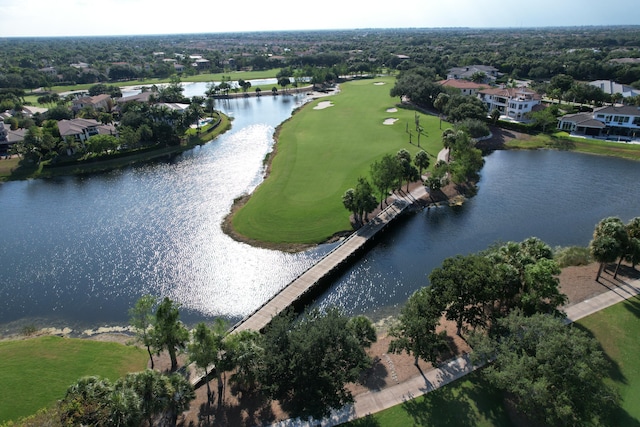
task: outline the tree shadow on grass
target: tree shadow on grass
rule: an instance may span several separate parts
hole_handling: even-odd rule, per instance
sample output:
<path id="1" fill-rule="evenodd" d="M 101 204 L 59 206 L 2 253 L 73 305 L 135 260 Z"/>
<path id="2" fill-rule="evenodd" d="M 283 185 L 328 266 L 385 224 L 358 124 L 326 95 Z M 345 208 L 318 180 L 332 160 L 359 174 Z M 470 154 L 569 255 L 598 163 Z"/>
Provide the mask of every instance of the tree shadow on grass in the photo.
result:
<path id="1" fill-rule="evenodd" d="M 413 420 L 413 424 L 418 425 L 427 425 L 436 427 L 441 426 L 449 426 L 470 427 L 478 425 L 479 419 L 476 413 L 474 412 L 470 402 L 454 393 L 454 388 L 450 386 L 446 386 L 418 398 L 403 402 L 402 407 Z"/>
<path id="2" fill-rule="evenodd" d="M 618 363 L 604 350 L 598 341 L 598 348 L 602 353 L 605 360 L 607 364 L 607 370 L 606 375 L 614 381 L 618 383 L 627 385 L 628 381 L 621 369 Z M 587 336 L 597 341 L 595 336 L 590 330 L 578 323 L 574 323 L 570 326 L 580 330 L 587 334 Z"/>
<path id="3" fill-rule="evenodd" d="M 371 415 L 367 415 L 367 416 L 351 421 L 350 422 L 345 424 L 345 426 L 350 427 L 381 427 L 381 426 L 380 422 Z"/>
<path id="4" fill-rule="evenodd" d="M 635 316 L 635 317 L 640 318 L 640 296 L 635 296 L 635 297 L 627 299 L 623 304 L 623 305 L 629 312 Z"/>

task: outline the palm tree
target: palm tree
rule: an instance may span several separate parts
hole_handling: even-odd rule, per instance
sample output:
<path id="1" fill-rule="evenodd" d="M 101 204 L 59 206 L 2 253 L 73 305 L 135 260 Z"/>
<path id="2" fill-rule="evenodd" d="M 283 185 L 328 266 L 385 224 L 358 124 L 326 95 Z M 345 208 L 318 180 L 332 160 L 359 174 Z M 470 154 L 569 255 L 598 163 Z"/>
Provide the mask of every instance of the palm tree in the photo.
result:
<path id="1" fill-rule="evenodd" d="M 214 353 L 215 349 L 215 341 L 213 333 L 206 325 L 204 322 L 199 322 L 192 334 L 192 340 L 188 347 L 189 359 L 191 362 L 195 363 L 196 366 L 204 371 L 208 399 L 207 400 L 207 406 L 209 406 L 212 398 L 209 382 L 208 373 L 209 375 L 208 368 L 214 364 L 216 358 Z"/>
<path id="2" fill-rule="evenodd" d="M 500 111 L 497 109 L 493 109 L 490 114 L 491 120 L 493 125 L 495 126 L 497 123 L 501 115 Z"/>
<path id="3" fill-rule="evenodd" d="M 439 126 L 441 130 L 442 128 L 442 115 L 447 104 L 449 100 L 449 96 L 446 92 L 443 92 L 439 93 L 434 101 L 434 107 L 438 110 L 439 114 L 440 124 Z"/>
<path id="4" fill-rule="evenodd" d="M 254 389 L 258 379 L 259 369 L 264 352 L 264 350 L 259 344 L 261 336 L 259 332 L 248 330 L 244 330 L 227 337 L 227 349 L 232 367 L 231 369 L 235 368 L 235 372 L 229 379 L 239 387 L 245 390 L 249 390 Z"/>
<path id="5" fill-rule="evenodd" d="M 629 240 L 627 229 L 620 219 L 616 217 L 607 217 L 599 222 L 596 226 L 593 235 L 593 239 L 590 244 L 590 251 L 595 260 L 601 264 L 597 274 L 596 281 L 598 281 L 606 263 L 614 262 L 619 259 L 614 275 L 614 279 L 617 278 L 617 271 L 622 260 L 625 255 Z"/>
<path id="6" fill-rule="evenodd" d="M 154 317 L 153 314 L 153 307 L 157 302 L 154 296 L 146 295 L 141 297 L 129 311 L 130 321 L 131 326 L 135 329 L 137 339 L 146 346 L 149 356 L 151 365 L 151 369 L 154 369 L 154 362 L 151 348 L 153 344 L 153 336 L 151 332 Z"/>
<path id="7" fill-rule="evenodd" d="M 625 259 L 632 264 L 633 268 L 640 262 L 640 217 L 635 217 L 626 225 L 629 241 L 627 253 Z"/>
<path id="8" fill-rule="evenodd" d="M 156 311 L 153 332 L 153 338 L 154 346 L 158 353 L 163 350 L 167 350 L 169 354 L 171 362 L 171 373 L 177 370 L 177 353 L 185 348 L 188 341 L 189 335 L 188 331 L 179 319 L 179 305 L 167 297 L 158 306 Z"/>
<path id="9" fill-rule="evenodd" d="M 418 167 L 420 176 L 422 176 L 422 173 L 423 169 L 427 169 L 428 168 L 430 163 L 428 155 L 424 150 L 422 150 L 417 153 L 416 154 L 414 158 L 414 164 Z"/>
<path id="10" fill-rule="evenodd" d="M 211 116 L 213 117 L 213 114 L 215 110 L 215 98 L 211 97 L 208 97 L 205 101 L 205 106 Z"/>

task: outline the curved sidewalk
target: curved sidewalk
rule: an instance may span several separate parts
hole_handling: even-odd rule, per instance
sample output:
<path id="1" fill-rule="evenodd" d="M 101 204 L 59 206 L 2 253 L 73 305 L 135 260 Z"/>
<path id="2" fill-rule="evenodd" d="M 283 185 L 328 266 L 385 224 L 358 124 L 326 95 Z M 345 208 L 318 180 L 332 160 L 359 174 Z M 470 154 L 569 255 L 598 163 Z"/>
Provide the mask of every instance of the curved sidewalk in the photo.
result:
<path id="1" fill-rule="evenodd" d="M 287 420 L 274 424 L 274 426 L 309 426 L 333 426 L 381 411 L 415 398 L 445 385 L 479 368 L 471 364 L 469 357 L 465 354 L 421 375 L 417 375 L 402 383 L 375 391 L 366 392 L 355 396 L 355 403 L 339 411 L 333 412 L 331 416 L 320 421 L 309 422 L 297 420 Z M 640 278 L 629 282 L 596 296 L 565 308 L 568 324 L 599 311 L 640 294 Z"/>

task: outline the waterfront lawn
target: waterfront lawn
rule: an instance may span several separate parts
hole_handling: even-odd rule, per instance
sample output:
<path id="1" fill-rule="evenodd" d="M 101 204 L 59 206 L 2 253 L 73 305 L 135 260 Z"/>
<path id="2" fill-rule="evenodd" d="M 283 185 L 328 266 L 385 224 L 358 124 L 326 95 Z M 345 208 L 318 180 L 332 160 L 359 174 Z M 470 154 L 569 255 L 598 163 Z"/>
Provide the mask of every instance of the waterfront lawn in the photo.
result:
<path id="1" fill-rule="evenodd" d="M 233 228 L 240 234 L 259 241 L 281 243 L 317 243 L 325 240 L 337 232 L 351 229 L 348 212 L 342 204 L 342 196 L 347 189 L 355 187 L 358 177 L 369 177 L 370 165 L 386 154 L 393 154 L 405 147 L 413 156 L 420 148 L 431 154 L 431 164 L 435 163 L 435 157 L 442 146 L 438 118 L 421 113 L 419 122 L 425 130 L 418 149 L 414 120 L 414 111 L 403 109 L 393 112 L 386 111 L 395 107 L 399 99 L 390 97 L 389 92 L 395 82 L 392 77 L 352 81 L 341 84 L 341 93 L 318 99 L 304 106 L 282 125 L 272 162 L 270 174 L 233 218 Z M 393 125 L 382 124 L 388 118 L 398 119 Z M 407 125 L 413 136 L 411 145 L 406 130 Z M 334 105 L 323 109 L 313 108 L 327 103 Z"/>
<path id="2" fill-rule="evenodd" d="M 516 149 L 528 149 L 547 148 L 580 152 L 601 155 L 613 156 L 635 160 L 640 160 L 640 144 L 633 144 L 572 137 L 565 132 L 557 132 L 553 134 L 545 134 L 541 133 L 524 140 L 515 140 L 509 141 L 506 145 L 507 148 Z"/>
<path id="3" fill-rule="evenodd" d="M 385 427 L 410 425 L 431 426 L 508 426 L 512 425 L 506 414 L 501 393 L 483 380 L 479 372 L 475 372 L 436 391 L 348 424 L 350 426 L 368 426 Z M 607 357 L 612 363 L 612 367 L 608 374 L 610 382 L 618 389 L 622 399 L 621 405 L 603 425 L 640 427 L 640 356 L 640 342 L 637 338 L 637 332 L 640 328 L 640 297 L 634 297 L 578 321 L 575 326 L 584 329 L 598 340 Z"/>
<path id="4" fill-rule="evenodd" d="M 53 405 L 58 400 L 64 397 L 67 388 L 82 376 L 95 375 L 108 378 L 113 381 L 129 372 L 136 372 L 146 369 L 148 358 L 146 351 L 134 346 L 127 346 L 116 343 L 48 336 L 38 338 L 0 342 L 0 358 L 2 365 L 0 372 L 0 423 L 33 414 L 39 409 Z"/>

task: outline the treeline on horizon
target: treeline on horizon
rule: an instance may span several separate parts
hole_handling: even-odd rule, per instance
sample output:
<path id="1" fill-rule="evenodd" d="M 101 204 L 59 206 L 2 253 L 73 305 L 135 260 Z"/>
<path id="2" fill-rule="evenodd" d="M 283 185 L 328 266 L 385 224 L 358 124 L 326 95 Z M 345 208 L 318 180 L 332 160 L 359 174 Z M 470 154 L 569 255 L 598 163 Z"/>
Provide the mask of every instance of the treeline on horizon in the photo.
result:
<path id="1" fill-rule="evenodd" d="M 163 58 L 176 58 L 176 54 L 185 55 L 179 62 L 190 66 L 189 55 L 200 55 L 211 62 L 210 73 L 249 70 L 263 70 L 287 67 L 337 67 L 345 73 L 366 73 L 387 70 L 405 70 L 417 67 L 430 67 L 438 77 L 445 78 L 449 68 L 479 64 L 494 66 L 507 78 L 543 81 L 559 74 L 565 74 L 582 81 L 608 79 L 640 88 L 640 62 L 632 62 L 640 57 L 640 26 L 580 27 L 481 29 L 460 28 L 450 29 L 369 29 L 164 35 L 91 37 L 13 38 L 0 38 L 0 88 L 32 89 L 63 84 L 109 82 L 148 78 L 166 78 L 175 72 L 170 64 L 156 54 L 163 51 Z M 46 67 L 56 67 L 57 76 L 48 76 L 39 70 Z M 183 76 L 204 72 L 186 65 Z M 88 64 L 84 69 L 70 66 L 79 63 Z"/>

